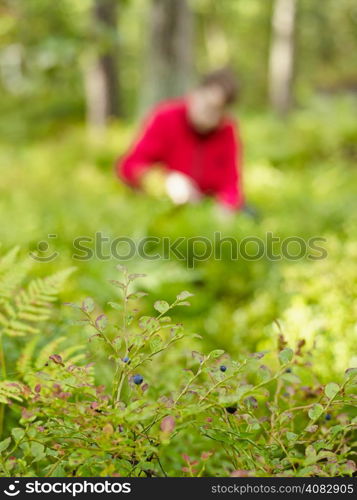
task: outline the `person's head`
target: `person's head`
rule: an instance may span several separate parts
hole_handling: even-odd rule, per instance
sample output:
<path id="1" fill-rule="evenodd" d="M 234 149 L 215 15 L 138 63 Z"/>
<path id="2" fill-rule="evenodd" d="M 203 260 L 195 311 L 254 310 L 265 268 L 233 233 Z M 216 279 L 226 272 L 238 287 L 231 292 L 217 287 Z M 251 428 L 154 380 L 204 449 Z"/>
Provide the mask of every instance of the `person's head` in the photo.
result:
<path id="1" fill-rule="evenodd" d="M 196 131 L 203 133 L 207 133 L 219 127 L 226 112 L 228 106 L 236 100 L 238 91 L 238 85 L 234 74 L 232 70 L 228 68 L 223 68 L 210 73 L 203 77 L 198 87 L 191 92 L 188 97 L 188 115 L 190 122 Z"/>

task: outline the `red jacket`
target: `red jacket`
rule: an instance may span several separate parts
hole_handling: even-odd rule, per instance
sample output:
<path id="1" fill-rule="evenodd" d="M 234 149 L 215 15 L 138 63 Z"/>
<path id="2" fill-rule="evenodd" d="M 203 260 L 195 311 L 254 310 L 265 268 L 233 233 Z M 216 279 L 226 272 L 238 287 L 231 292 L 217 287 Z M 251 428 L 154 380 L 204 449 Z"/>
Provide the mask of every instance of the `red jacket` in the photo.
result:
<path id="1" fill-rule="evenodd" d="M 223 204 L 234 209 L 240 208 L 243 204 L 243 197 L 241 181 L 241 142 L 236 136 L 234 123 L 227 119 L 214 131 L 205 135 L 195 132 L 188 120 L 185 99 L 181 99 L 162 103 L 154 110 L 136 143 L 132 147 L 128 154 L 117 162 L 117 171 L 119 176 L 130 185 L 137 186 L 142 173 L 153 164 L 162 164 L 169 170 L 181 172 L 193 179 L 203 194 L 215 196 Z"/>

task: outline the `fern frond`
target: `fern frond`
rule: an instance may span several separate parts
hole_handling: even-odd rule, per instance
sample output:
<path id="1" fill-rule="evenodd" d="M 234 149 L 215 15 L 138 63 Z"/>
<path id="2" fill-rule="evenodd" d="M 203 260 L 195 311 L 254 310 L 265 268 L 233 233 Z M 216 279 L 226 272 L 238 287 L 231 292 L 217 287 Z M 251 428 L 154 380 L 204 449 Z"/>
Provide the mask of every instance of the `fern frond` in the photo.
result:
<path id="1" fill-rule="evenodd" d="M 33 364 L 35 370 L 38 370 L 42 369 L 44 365 L 48 362 L 49 358 L 52 354 L 62 354 L 58 351 L 61 351 L 60 346 L 67 339 L 63 336 L 56 338 L 52 340 L 43 347 L 36 356 L 36 359 Z"/>
<path id="2" fill-rule="evenodd" d="M 83 351 L 83 346 L 81 345 L 75 345 L 73 346 L 67 347 L 67 348 L 61 351 L 61 355 L 62 359 L 66 362 L 70 362 L 73 364 L 75 364 L 85 359 L 85 354 Z"/>
<path id="3" fill-rule="evenodd" d="M 80 345 L 77 345 L 66 347 L 67 338 L 63 336 L 55 338 L 49 342 L 38 351 L 36 349 L 40 341 L 36 335 L 31 341 L 27 343 L 22 352 L 16 366 L 18 378 L 30 385 L 37 380 L 37 372 L 41 371 L 49 360 L 49 357 L 53 354 L 59 354 L 65 363 L 76 364 L 85 359 L 84 346 Z M 89 368 L 88 372 L 91 377 L 95 375 Z"/>
<path id="4" fill-rule="evenodd" d="M 5 304 L 7 300 L 9 300 L 16 291 L 24 279 L 32 265 L 32 262 L 28 258 L 20 261 L 16 261 L 16 257 L 19 249 L 16 247 L 0 259 L 0 305 Z"/>
<path id="5" fill-rule="evenodd" d="M 22 396 L 21 398 L 22 388 L 22 384 L 18 382 L 5 381 L 1 381 L 0 384 L 0 403 L 8 404 L 10 400 L 14 400 L 20 402 L 22 402 Z"/>
<path id="6" fill-rule="evenodd" d="M 25 345 L 17 361 L 16 365 L 17 375 L 19 379 L 26 380 L 26 375 L 33 371 L 33 361 L 35 349 L 38 343 L 38 337 L 35 336 L 28 341 Z"/>
<path id="7" fill-rule="evenodd" d="M 58 272 L 45 278 L 38 278 L 31 281 L 26 289 L 20 291 L 15 297 L 12 303 L 6 301 L 2 306 L 0 312 L 0 326 L 3 326 L 3 334 L 11 336 L 24 336 L 27 334 L 35 334 L 41 332 L 36 324 L 45 321 L 49 318 L 51 310 L 51 305 L 56 299 L 67 277 L 73 272 L 73 268 Z"/>
<path id="8" fill-rule="evenodd" d="M 0 274 L 1 274 L 14 264 L 14 262 L 15 262 L 20 249 L 19 245 L 14 247 L 4 255 L 0 257 Z"/>

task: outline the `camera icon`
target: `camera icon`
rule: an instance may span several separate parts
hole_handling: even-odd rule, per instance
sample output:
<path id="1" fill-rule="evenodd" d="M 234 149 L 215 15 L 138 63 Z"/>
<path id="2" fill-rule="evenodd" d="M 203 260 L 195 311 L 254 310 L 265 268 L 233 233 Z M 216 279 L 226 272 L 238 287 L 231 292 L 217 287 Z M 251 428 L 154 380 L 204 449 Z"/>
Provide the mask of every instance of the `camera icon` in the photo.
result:
<path id="1" fill-rule="evenodd" d="M 14 483 L 9 485 L 8 488 L 9 491 L 8 491 L 5 489 L 4 491 L 5 495 L 15 497 L 13 496 L 17 496 L 20 492 L 20 489 L 17 488 L 16 484 L 20 483 L 19 482 L 18 480 L 15 480 Z"/>

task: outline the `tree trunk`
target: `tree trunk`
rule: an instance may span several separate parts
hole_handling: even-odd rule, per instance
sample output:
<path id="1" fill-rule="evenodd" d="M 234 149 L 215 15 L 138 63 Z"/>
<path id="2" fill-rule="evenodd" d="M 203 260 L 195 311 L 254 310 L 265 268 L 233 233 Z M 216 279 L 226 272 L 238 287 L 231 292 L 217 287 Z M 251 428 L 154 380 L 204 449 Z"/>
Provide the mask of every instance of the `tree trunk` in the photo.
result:
<path id="1" fill-rule="evenodd" d="M 275 0 L 273 12 L 272 25 L 272 35 L 269 62 L 269 92 L 271 104 L 274 110 L 283 115 L 287 114 L 291 108 L 293 103 L 292 91 L 293 83 L 294 66 L 295 38 L 296 12 L 297 0 Z"/>
<path id="2" fill-rule="evenodd" d="M 187 91 L 191 82 L 193 62 L 193 14 L 186 0 L 152 0 L 149 24 L 149 45 L 147 55 L 146 71 L 142 97 L 142 108 L 146 109 L 162 99 L 178 96 Z"/>
<path id="3" fill-rule="evenodd" d="M 92 24 L 95 41 L 95 54 L 93 52 L 85 72 L 85 82 L 87 113 L 87 122 L 90 127 L 96 129 L 105 127 L 110 117 L 120 117 L 119 92 L 118 49 L 116 38 L 118 7 L 119 0 L 95 0 L 92 15 Z"/>

